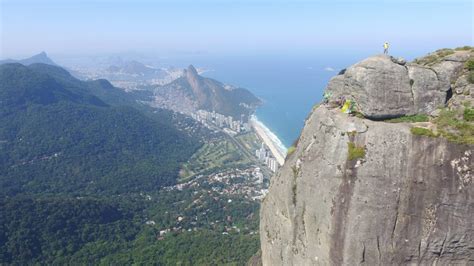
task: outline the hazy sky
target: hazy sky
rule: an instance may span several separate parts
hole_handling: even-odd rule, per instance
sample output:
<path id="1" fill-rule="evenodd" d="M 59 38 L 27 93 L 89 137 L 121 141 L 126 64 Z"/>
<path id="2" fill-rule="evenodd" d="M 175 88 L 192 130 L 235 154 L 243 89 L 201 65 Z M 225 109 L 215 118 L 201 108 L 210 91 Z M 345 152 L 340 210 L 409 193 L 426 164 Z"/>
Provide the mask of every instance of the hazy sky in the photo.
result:
<path id="1" fill-rule="evenodd" d="M 264 53 L 303 53 L 330 50 L 362 50 L 379 49 L 384 41 L 388 40 L 394 49 L 406 51 L 427 50 L 473 44 L 473 0 L 417 1 L 389 0 L 341 1 L 328 1 L 235 0 L 231 1 L 205 0 L 133 1 L 47 0 L 1 0 L 0 24 L 1 38 L 0 57 L 14 57 L 30 55 L 44 50 L 52 54 L 94 54 L 133 51 L 157 53 L 161 54 L 176 53 L 241 54 Z"/>

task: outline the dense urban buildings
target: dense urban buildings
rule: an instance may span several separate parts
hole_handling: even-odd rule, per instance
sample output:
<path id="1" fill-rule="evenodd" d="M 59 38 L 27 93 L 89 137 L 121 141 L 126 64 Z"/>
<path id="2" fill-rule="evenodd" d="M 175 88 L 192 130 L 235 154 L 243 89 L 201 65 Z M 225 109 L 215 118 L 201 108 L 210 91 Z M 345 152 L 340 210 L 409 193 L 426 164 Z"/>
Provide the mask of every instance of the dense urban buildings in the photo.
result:
<path id="1" fill-rule="evenodd" d="M 271 152 L 263 142 L 261 145 L 261 148 L 255 151 L 255 154 L 257 158 L 268 166 L 271 171 L 276 172 L 279 166 L 278 162 L 276 160 L 273 156 Z"/>
<path id="2" fill-rule="evenodd" d="M 241 132 L 249 132 L 251 129 L 249 123 L 245 122 L 243 118 L 239 120 L 235 120 L 232 116 L 226 116 L 222 114 L 218 113 L 214 111 L 210 112 L 205 110 L 198 110 L 197 112 L 191 115 L 194 119 L 206 125 L 211 126 L 216 126 L 221 129 L 225 130 L 226 132 L 234 135 Z"/>

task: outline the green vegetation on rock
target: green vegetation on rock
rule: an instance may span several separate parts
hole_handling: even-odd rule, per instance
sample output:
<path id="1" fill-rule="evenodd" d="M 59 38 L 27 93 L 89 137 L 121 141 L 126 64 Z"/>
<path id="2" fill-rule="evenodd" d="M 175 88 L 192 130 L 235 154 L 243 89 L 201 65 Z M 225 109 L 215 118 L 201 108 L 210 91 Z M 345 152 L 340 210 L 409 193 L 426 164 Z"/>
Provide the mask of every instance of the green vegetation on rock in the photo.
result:
<path id="1" fill-rule="evenodd" d="M 472 59 L 468 60 L 465 64 L 466 68 L 469 70 L 474 70 L 474 59 Z"/>
<path id="2" fill-rule="evenodd" d="M 463 113 L 459 113 L 461 110 L 449 110 L 445 109 L 441 110 L 440 114 L 434 121 L 437 126 L 438 133 L 450 141 L 463 144 L 474 144 L 474 124 L 472 121 L 472 109 L 467 107 Z"/>
<path id="3" fill-rule="evenodd" d="M 467 75 L 467 79 L 469 83 L 474 84 L 474 59 L 469 59 L 465 64 L 466 69 L 469 71 Z"/>
<path id="4" fill-rule="evenodd" d="M 470 122 L 474 121 L 474 108 L 465 108 L 463 115 L 464 120 Z"/>
<path id="5" fill-rule="evenodd" d="M 474 47 L 468 46 L 461 46 L 463 47 L 458 47 L 454 49 L 457 51 L 474 51 Z"/>
<path id="6" fill-rule="evenodd" d="M 296 147 L 294 146 L 290 146 L 287 151 L 287 156 L 289 156 L 295 152 L 296 151 Z"/>
<path id="7" fill-rule="evenodd" d="M 410 130 L 412 134 L 422 136 L 424 136 L 436 138 L 438 136 L 431 130 L 426 128 L 418 127 L 412 127 Z"/>
<path id="8" fill-rule="evenodd" d="M 434 52 L 429 54 L 426 56 L 415 59 L 414 62 L 421 65 L 425 65 L 429 66 L 434 65 L 434 64 L 439 62 L 445 57 L 455 53 L 455 51 L 474 51 L 474 47 L 464 46 L 466 47 L 460 47 L 455 49 L 443 48 L 445 49 L 440 49 Z"/>
<path id="9" fill-rule="evenodd" d="M 429 120 L 429 116 L 424 114 L 419 114 L 415 115 L 405 116 L 402 117 L 385 120 L 385 122 L 394 123 L 407 123 L 424 122 L 428 122 Z"/>
<path id="10" fill-rule="evenodd" d="M 353 160 L 360 159 L 365 157 L 365 147 L 363 146 L 358 146 L 353 142 L 348 142 L 348 160 L 352 161 Z"/>
<path id="11" fill-rule="evenodd" d="M 474 70 L 472 70 L 466 75 L 468 75 L 467 79 L 469 83 L 474 84 Z"/>
<path id="12" fill-rule="evenodd" d="M 443 137 L 452 142 L 463 144 L 474 144 L 474 125 L 472 122 L 474 119 L 474 109 L 467 107 L 466 106 L 461 114 L 459 110 L 455 110 L 441 109 L 439 116 L 432 120 L 436 127 L 436 132 L 426 128 L 416 127 L 411 127 L 411 134 L 432 137 Z"/>

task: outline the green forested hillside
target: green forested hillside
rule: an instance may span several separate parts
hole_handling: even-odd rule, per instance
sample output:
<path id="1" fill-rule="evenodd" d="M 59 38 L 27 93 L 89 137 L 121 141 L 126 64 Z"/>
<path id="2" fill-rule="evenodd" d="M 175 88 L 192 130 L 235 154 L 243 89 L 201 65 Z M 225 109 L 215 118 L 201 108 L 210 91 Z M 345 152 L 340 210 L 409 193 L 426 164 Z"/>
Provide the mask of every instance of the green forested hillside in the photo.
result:
<path id="1" fill-rule="evenodd" d="M 0 200 L 0 221 L 1 227 L 0 242 L 1 246 L 0 253 L 0 261 L 10 263 L 27 264 L 33 262 L 41 262 L 46 264 L 55 263 L 63 264 L 70 261 L 69 257 L 89 243 L 100 241 L 106 241 L 119 244 L 133 239 L 138 230 L 131 220 L 132 214 L 121 209 L 115 205 L 101 200 L 91 199 L 59 198 L 55 197 L 40 199 L 18 197 L 16 198 L 8 198 Z"/>
<path id="2" fill-rule="evenodd" d="M 63 85 L 62 81 L 24 66 L 16 65 L 0 65 L 0 91 L 2 98 L 0 113 L 0 143 L 1 194 L 12 196 L 19 193 L 72 193 L 76 195 L 96 193 L 110 194 L 151 190 L 174 183 L 180 162 L 186 161 L 199 145 L 169 124 L 160 123 L 158 118 L 152 119 L 130 106 L 110 106 L 92 95 L 80 90 L 68 90 L 68 84 Z"/>
<path id="3" fill-rule="evenodd" d="M 18 64 L 0 65 L 0 264 L 134 264 L 182 265 L 242 264 L 258 249 L 258 236 L 249 232 L 255 232 L 258 218 L 252 215 L 258 207 L 257 203 L 248 203 L 234 199 L 233 203 L 216 202 L 217 194 L 208 194 L 207 189 L 199 192 L 161 190 L 165 186 L 175 185 L 180 167 L 202 145 L 198 140 L 205 138 L 206 131 L 193 127 L 193 123 L 176 114 L 163 110 L 154 110 L 136 103 L 136 97 L 113 87 L 107 80 L 79 81 L 59 67 L 41 64 L 26 66 Z M 198 196 L 205 204 L 200 209 L 188 208 Z M 230 229 L 235 223 L 247 233 L 240 235 Z M 234 217 L 232 221 L 212 225 L 211 221 L 226 221 L 228 216 Z M 198 219 L 176 222 L 181 215 Z M 160 230 L 173 228 L 165 237 L 160 237 Z M 188 132 L 179 129 L 193 129 Z M 233 204 L 228 209 L 225 204 Z M 153 224 L 147 223 L 152 218 Z M 229 234 L 221 233 L 229 230 Z"/>

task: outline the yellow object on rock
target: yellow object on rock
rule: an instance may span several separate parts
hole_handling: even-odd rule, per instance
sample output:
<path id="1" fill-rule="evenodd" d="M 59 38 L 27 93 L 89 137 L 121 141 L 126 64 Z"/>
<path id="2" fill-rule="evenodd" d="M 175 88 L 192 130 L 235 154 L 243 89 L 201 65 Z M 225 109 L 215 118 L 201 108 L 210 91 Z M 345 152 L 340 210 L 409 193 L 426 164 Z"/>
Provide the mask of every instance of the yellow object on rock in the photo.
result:
<path id="1" fill-rule="evenodd" d="M 341 112 L 346 113 L 350 113 L 351 109 L 350 111 L 351 104 L 351 100 L 346 100 L 342 108 L 341 107 Z"/>

